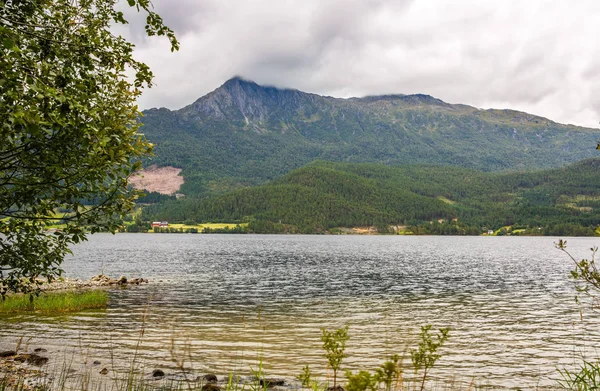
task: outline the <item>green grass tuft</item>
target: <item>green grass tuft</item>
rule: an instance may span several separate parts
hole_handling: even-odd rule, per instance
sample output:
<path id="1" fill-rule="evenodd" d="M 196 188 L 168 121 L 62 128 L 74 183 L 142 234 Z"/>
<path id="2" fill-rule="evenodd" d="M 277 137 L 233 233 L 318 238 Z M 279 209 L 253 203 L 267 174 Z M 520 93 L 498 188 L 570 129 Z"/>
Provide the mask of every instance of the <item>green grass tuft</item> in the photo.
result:
<path id="1" fill-rule="evenodd" d="M 105 308 L 108 301 L 108 296 L 105 291 L 93 290 L 85 291 L 70 291 L 56 292 L 43 294 L 37 297 L 34 297 L 32 302 L 29 295 L 19 295 L 7 296 L 4 301 L 0 301 L 0 314 L 5 313 L 36 312 L 49 314 L 56 313 L 73 312 L 86 309 Z"/>

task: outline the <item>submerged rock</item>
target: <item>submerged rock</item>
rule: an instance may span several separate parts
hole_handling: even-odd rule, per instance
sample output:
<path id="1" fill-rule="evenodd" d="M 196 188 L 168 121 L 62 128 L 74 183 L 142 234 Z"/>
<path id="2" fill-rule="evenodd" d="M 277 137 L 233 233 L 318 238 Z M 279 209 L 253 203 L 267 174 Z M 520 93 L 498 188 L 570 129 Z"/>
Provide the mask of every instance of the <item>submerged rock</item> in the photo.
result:
<path id="1" fill-rule="evenodd" d="M 285 379 L 267 378 L 265 379 L 260 379 L 259 381 L 261 386 L 269 388 L 279 386 L 284 386 L 285 384 Z M 340 390 L 334 390 L 337 391 L 342 391 Z"/>
<path id="2" fill-rule="evenodd" d="M 103 368 L 99 373 L 103 375 L 104 375 L 108 374 L 109 370 L 107 368 Z"/>
<path id="3" fill-rule="evenodd" d="M 37 348 L 35 349 L 34 350 L 35 353 L 47 352 L 47 349 L 43 348 Z"/>
<path id="4" fill-rule="evenodd" d="M 41 366 L 45 365 L 48 361 L 49 359 L 46 357 L 41 356 L 36 354 L 31 354 L 26 360 L 27 363 L 30 364 L 37 366 Z"/>
<path id="5" fill-rule="evenodd" d="M 203 385 L 201 389 L 201 391 L 221 391 L 222 389 L 221 387 L 213 383 L 208 383 L 204 385 Z"/>
<path id="6" fill-rule="evenodd" d="M 3 358 L 15 356 L 17 354 L 16 351 L 8 350 L 9 351 L 4 351 L 0 352 L 0 358 Z"/>
<path id="7" fill-rule="evenodd" d="M 20 354 L 15 356 L 13 359 L 15 362 L 19 362 L 21 363 L 25 362 L 29 364 L 37 366 L 41 366 L 47 363 L 48 362 L 48 358 L 35 354 Z"/>
<path id="8" fill-rule="evenodd" d="M 161 378 L 165 376 L 165 372 L 159 369 L 156 369 L 152 371 L 152 377 L 155 378 Z"/>
<path id="9" fill-rule="evenodd" d="M 206 383 L 217 383 L 218 381 L 218 379 L 216 375 L 212 374 L 207 374 L 205 375 L 200 379 Z"/>

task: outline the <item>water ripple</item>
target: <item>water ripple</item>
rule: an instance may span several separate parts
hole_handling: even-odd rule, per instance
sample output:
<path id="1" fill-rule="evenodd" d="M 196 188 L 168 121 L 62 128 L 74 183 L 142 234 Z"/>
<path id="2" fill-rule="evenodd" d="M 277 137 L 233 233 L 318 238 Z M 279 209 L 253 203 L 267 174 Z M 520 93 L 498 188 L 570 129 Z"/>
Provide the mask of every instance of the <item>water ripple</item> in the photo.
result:
<path id="1" fill-rule="evenodd" d="M 75 254 L 63 264 L 68 276 L 86 278 L 100 273 L 150 278 L 149 286 L 111 290 L 109 309 L 68 315 L 42 317 L 27 315 L 0 318 L 0 347 L 12 347 L 21 336 L 32 346 L 42 345 L 54 353 L 83 355 L 94 359 L 111 357 L 119 365 L 127 366 L 134 354 L 143 365 L 174 368 L 177 360 L 186 357 L 186 364 L 198 371 L 224 373 L 236 369 L 248 372 L 261 356 L 270 375 L 295 376 L 308 363 L 317 374 L 326 375 L 326 364 L 320 349 L 320 329 L 351 325 L 346 369 L 375 368 L 389 354 L 406 352 L 415 345 L 420 325 L 451 326 L 451 337 L 432 376 L 439 381 L 461 381 L 468 385 L 473 377 L 477 384 L 489 384 L 498 388 L 554 386 L 558 368 L 571 365 L 583 354 L 595 356 L 600 337 L 598 316 L 587 312 L 582 321 L 574 299 L 575 290 L 567 278 L 570 264 L 553 246 L 554 238 L 373 237 L 211 235 L 94 235 L 89 242 L 74 248 Z M 593 239 L 568 239 L 576 257 L 589 256 L 584 251 L 596 243 Z"/>

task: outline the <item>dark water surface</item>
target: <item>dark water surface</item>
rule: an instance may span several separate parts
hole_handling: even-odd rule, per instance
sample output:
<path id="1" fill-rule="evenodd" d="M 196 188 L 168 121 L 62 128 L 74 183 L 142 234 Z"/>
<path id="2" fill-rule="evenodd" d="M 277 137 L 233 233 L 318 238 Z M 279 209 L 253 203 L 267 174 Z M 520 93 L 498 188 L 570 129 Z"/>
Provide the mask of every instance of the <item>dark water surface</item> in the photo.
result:
<path id="1" fill-rule="evenodd" d="M 431 376 L 441 382 L 449 380 L 506 388 L 546 388 L 556 385 L 557 368 L 573 366 L 583 354 L 595 358 L 600 341 L 600 318 L 584 307 L 582 321 L 574 299 L 575 291 L 568 277 L 571 261 L 553 246 L 554 238 L 468 237 L 207 235 L 130 234 L 98 235 L 74 248 L 74 256 L 63 264 L 68 277 L 88 278 L 102 272 L 111 276 L 145 277 L 152 282 L 146 286 L 111 290 L 109 309 L 61 316 L 38 316 L 24 315 L 0 318 L 0 347 L 12 347 L 21 336 L 31 346 L 43 346 L 54 354 L 104 360 L 111 356 L 115 366 L 132 361 L 137 350 L 136 361 L 148 367 L 174 368 L 182 364 L 199 373 L 213 372 L 224 374 L 235 369 L 246 372 L 262 357 L 268 374 L 292 377 L 307 363 L 315 373 L 327 373 L 320 345 L 320 328 L 351 327 L 344 368 L 373 369 L 389 354 L 405 352 L 415 346 L 420 326 L 431 322 L 435 327 L 451 326 L 451 336 Z M 571 238 L 568 246 L 577 258 L 589 257 L 589 248 L 598 244 L 599 239 Z"/>

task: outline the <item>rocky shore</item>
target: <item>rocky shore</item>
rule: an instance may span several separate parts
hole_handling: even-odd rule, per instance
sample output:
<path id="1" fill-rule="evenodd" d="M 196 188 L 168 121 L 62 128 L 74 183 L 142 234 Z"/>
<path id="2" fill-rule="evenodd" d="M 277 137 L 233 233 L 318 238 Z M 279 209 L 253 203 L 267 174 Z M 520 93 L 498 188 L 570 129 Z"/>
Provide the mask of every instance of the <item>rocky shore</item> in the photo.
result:
<path id="1" fill-rule="evenodd" d="M 105 275 L 101 274 L 86 280 L 63 278 L 55 280 L 49 283 L 45 282 L 40 285 L 40 289 L 43 291 L 49 291 L 70 290 L 101 287 L 136 285 L 147 284 L 149 281 L 143 278 L 137 278 L 129 279 L 125 276 L 122 276 L 117 279 L 113 279 Z"/>
<path id="2" fill-rule="evenodd" d="M 201 374 L 188 370 L 183 371 L 163 369 L 143 370 L 134 374 L 119 372 L 112 368 L 110 361 L 104 362 L 97 360 L 85 362 L 78 366 L 71 363 L 67 366 L 50 365 L 47 349 L 37 348 L 30 351 L 12 350 L 0 351 L 0 389 L 31 390 L 76 390 L 99 389 L 102 384 L 109 384 L 114 385 L 111 389 L 121 389 L 119 381 L 131 385 L 137 385 L 146 390 L 161 390 L 182 389 L 184 383 L 186 389 L 200 391 L 224 391 L 231 387 L 230 380 L 239 385 L 233 389 L 254 389 L 280 391 L 297 390 L 302 387 L 297 381 L 278 378 L 273 378 L 250 376 L 235 376 L 231 379 L 225 375 L 218 376 L 212 373 L 206 374 Z M 52 368 L 62 368 L 62 372 L 54 373 Z M 88 382 L 83 384 L 82 379 Z"/>

